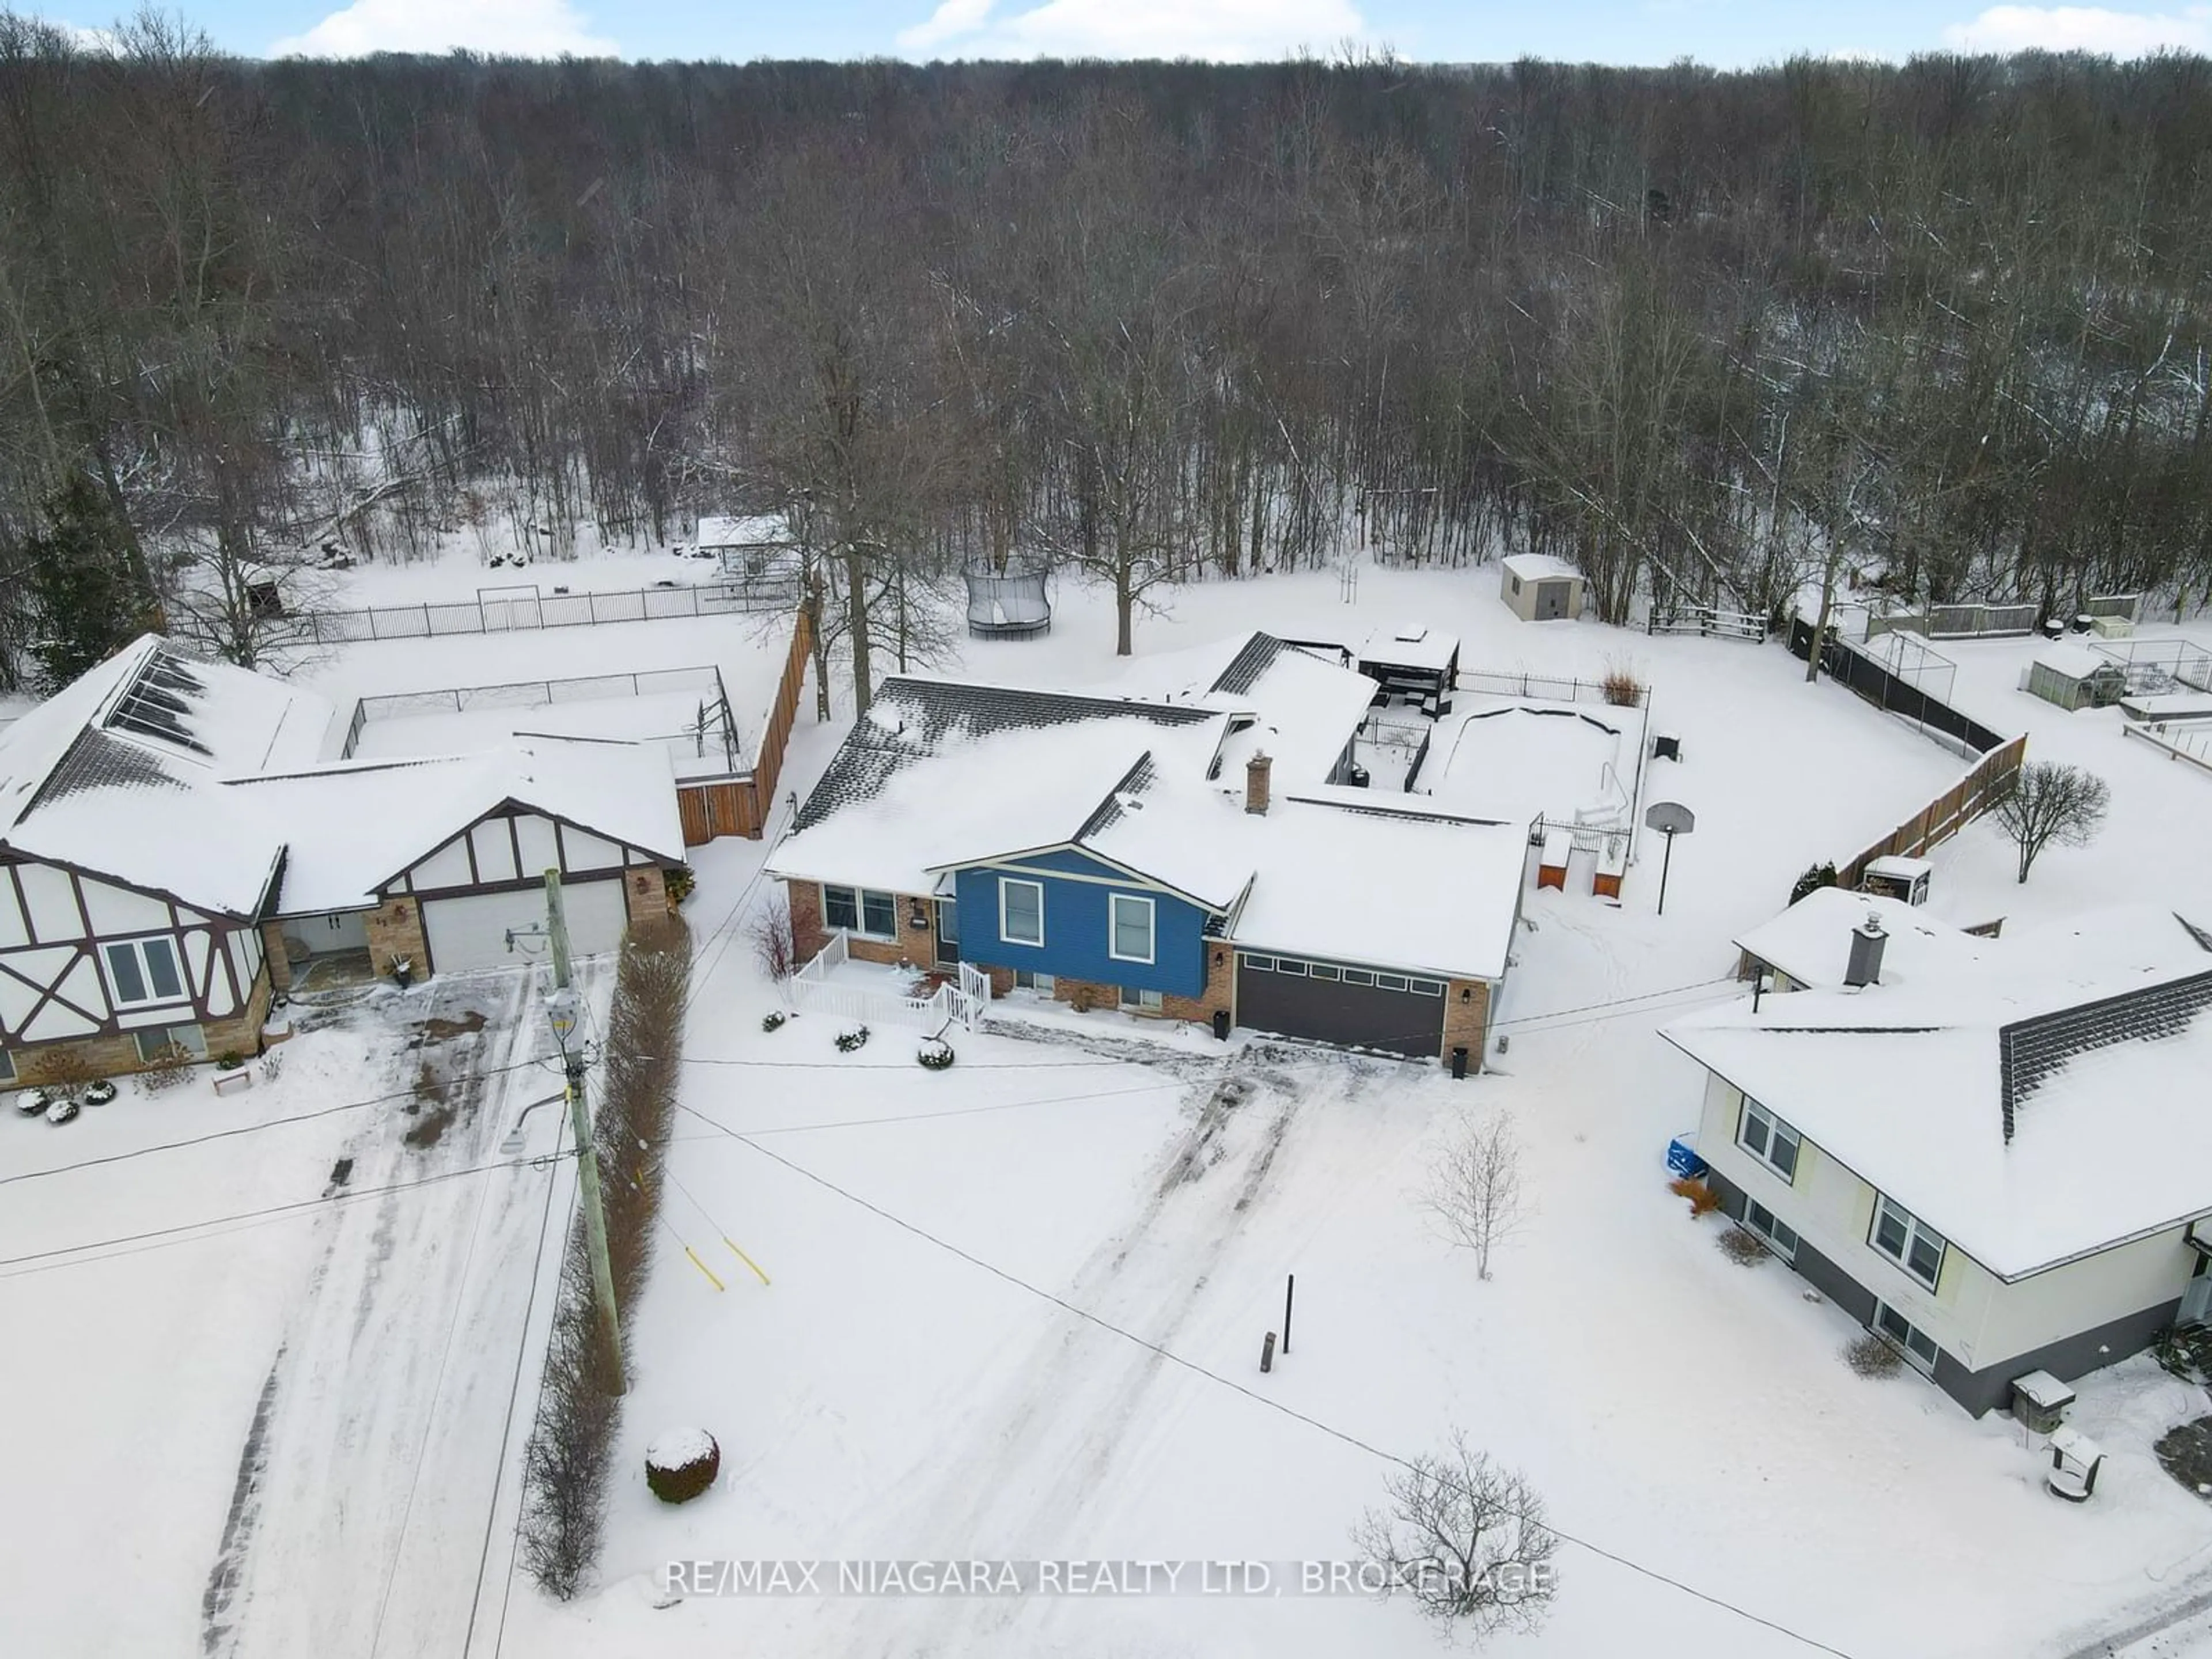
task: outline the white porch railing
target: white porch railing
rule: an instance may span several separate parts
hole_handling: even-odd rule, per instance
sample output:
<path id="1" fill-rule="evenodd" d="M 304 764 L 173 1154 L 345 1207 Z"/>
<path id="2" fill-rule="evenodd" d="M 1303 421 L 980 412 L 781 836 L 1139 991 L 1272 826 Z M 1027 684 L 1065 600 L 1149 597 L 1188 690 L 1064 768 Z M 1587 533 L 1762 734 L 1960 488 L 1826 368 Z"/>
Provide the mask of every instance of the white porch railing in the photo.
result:
<path id="1" fill-rule="evenodd" d="M 830 980 L 829 975 L 851 960 L 846 933 L 834 933 L 821 951 L 793 975 L 791 988 L 794 1004 L 803 1012 L 819 1012 L 873 1025 L 903 1026 L 936 1035 L 954 1021 L 973 1030 L 989 996 L 988 976 L 963 963 L 959 985 L 942 983 L 927 997 L 903 996 Z"/>

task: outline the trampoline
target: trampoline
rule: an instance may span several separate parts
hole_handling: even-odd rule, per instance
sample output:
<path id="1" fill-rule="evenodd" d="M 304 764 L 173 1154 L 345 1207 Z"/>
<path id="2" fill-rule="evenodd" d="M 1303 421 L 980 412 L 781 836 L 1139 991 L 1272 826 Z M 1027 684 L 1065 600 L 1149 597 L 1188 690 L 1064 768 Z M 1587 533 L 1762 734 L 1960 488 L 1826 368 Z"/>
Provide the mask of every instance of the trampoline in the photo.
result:
<path id="1" fill-rule="evenodd" d="M 972 637 L 1012 639 L 1033 637 L 1050 631 L 1051 603 L 1048 590 L 1048 568 L 1042 560 L 1011 558 L 1002 569 L 986 561 L 969 562 L 964 572 L 968 594 L 968 629 Z"/>

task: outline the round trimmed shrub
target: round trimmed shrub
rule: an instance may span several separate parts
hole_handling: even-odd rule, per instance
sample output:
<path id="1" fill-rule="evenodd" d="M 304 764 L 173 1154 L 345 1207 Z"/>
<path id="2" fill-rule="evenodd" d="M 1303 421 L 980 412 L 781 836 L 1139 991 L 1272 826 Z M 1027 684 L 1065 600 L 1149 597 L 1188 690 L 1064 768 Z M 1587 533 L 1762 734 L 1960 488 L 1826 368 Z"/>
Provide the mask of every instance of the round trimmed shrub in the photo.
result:
<path id="1" fill-rule="evenodd" d="M 709 1490 L 717 1477 L 720 1465 L 720 1447 L 713 1436 L 704 1429 L 687 1428 L 664 1432 L 648 1446 L 646 1462 L 647 1485 L 657 1498 L 672 1505 L 687 1502 Z"/>
<path id="2" fill-rule="evenodd" d="M 939 1038 L 933 1038 L 924 1042 L 917 1050 L 917 1062 L 927 1070 L 939 1071 L 950 1068 L 955 1062 L 955 1053 L 951 1045 Z"/>
<path id="3" fill-rule="evenodd" d="M 82 1097 L 84 1103 L 96 1106 L 112 1103 L 118 1096 L 118 1088 L 112 1081 L 102 1079 L 91 1084 L 83 1091 Z"/>

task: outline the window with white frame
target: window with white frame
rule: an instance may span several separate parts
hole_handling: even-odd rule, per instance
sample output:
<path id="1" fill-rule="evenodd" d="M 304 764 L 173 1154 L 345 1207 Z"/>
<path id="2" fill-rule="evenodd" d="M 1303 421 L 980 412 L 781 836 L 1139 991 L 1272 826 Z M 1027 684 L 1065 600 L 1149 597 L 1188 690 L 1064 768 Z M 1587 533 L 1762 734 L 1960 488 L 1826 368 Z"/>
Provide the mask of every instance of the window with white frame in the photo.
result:
<path id="1" fill-rule="evenodd" d="M 186 995 L 173 939 L 159 937 L 109 943 L 102 947 L 117 1006 L 125 1006 L 185 1000 Z"/>
<path id="2" fill-rule="evenodd" d="M 1932 1372 L 1941 1352 L 1934 1340 L 1907 1320 L 1887 1303 L 1877 1303 L 1875 1321 L 1875 1330 L 1899 1348 L 1919 1370 Z"/>
<path id="3" fill-rule="evenodd" d="M 1154 1012 L 1162 1011 L 1164 1005 L 1163 994 L 1158 990 L 1140 988 L 1125 987 L 1121 989 L 1120 999 L 1122 1006 L 1143 1012 Z"/>
<path id="4" fill-rule="evenodd" d="M 1878 1250 L 1893 1259 L 1917 1280 L 1932 1290 L 1939 1281 L 1946 1246 L 1945 1238 L 1886 1195 L 1879 1196 L 1869 1240 Z"/>
<path id="5" fill-rule="evenodd" d="M 1044 944 L 1044 890 L 1041 882 L 1002 878 L 1000 882 L 1000 938 L 1008 943 L 1039 946 Z"/>
<path id="6" fill-rule="evenodd" d="M 1109 955 L 1115 960 L 1150 964 L 1155 961 L 1155 903 L 1151 898 L 1116 893 L 1109 895 Z"/>
<path id="7" fill-rule="evenodd" d="M 861 896 L 861 931 L 864 935 L 885 939 L 897 937 L 898 925 L 895 896 L 890 893 L 863 890 Z"/>
<path id="8" fill-rule="evenodd" d="M 1769 1167 L 1786 1182 L 1794 1182 L 1801 1142 L 1797 1133 L 1747 1095 L 1744 1099 L 1737 1143 Z"/>
<path id="9" fill-rule="evenodd" d="M 140 1063 L 149 1064 L 180 1055 L 191 1060 L 205 1060 L 208 1052 L 204 1029 L 196 1024 L 141 1029 L 133 1034 Z"/>
<path id="10" fill-rule="evenodd" d="M 1800 1240 L 1795 1231 L 1756 1200 L 1747 1199 L 1744 1218 L 1746 1226 L 1765 1240 L 1784 1261 L 1793 1261 Z"/>
<path id="11" fill-rule="evenodd" d="M 825 884 L 823 888 L 824 921 L 830 928 L 878 939 L 895 939 L 898 934 L 896 898 L 891 893 Z"/>

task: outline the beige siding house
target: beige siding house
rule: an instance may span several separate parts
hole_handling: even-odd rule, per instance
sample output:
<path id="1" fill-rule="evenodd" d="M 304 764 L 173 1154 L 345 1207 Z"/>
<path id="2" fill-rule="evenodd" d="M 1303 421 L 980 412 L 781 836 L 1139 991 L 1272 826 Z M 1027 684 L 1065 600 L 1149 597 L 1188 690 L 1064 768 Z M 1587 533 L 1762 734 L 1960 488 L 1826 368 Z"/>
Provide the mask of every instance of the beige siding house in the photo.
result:
<path id="1" fill-rule="evenodd" d="M 2174 920 L 2128 913 L 2095 925 L 2025 936 L 1971 956 L 1923 959 L 1911 985 L 1876 974 L 1863 984 L 1776 995 L 1679 1023 L 1663 1035 L 1707 1069 L 1696 1147 L 1725 1209 L 1850 1316 L 1881 1334 L 1970 1412 L 2008 1405 L 2014 1379 L 2039 1369 L 2069 1379 L 2142 1349 L 2167 1327 L 2212 1317 L 2212 1280 L 2204 1271 L 2212 1218 L 2212 1123 L 2202 1109 L 2202 1080 L 2212 1068 L 2212 967 L 2199 933 Z"/>

